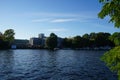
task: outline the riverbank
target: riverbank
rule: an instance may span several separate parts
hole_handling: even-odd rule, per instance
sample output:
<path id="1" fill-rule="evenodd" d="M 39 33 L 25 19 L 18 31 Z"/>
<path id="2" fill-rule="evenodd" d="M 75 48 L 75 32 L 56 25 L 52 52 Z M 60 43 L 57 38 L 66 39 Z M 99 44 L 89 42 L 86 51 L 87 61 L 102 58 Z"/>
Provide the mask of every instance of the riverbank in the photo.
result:
<path id="1" fill-rule="evenodd" d="M 92 48 L 86 47 L 88 48 L 55 48 L 52 50 L 109 50 L 113 48 L 111 47 L 96 47 Z M 24 47 L 22 48 L 9 48 L 12 49 L 34 49 L 47 50 L 51 50 L 47 48 L 37 47 Z"/>

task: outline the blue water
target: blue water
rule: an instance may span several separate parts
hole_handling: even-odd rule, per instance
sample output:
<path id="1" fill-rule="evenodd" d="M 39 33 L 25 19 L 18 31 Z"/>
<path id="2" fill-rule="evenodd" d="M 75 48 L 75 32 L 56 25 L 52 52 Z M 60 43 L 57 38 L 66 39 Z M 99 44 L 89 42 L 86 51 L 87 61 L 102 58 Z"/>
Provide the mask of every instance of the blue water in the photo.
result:
<path id="1" fill-rule="evenodd" d="M 3 50 L 1 51 L 0 52 L 0 80 L 117 80 L 117 76 L 108 69 L 102 61 L 99 60 L 100 56 L 102 56 L 105 51 L 85 51 L 63 50 L 54 51 L 42 50 L 9 50 L 5 51 Z"/>

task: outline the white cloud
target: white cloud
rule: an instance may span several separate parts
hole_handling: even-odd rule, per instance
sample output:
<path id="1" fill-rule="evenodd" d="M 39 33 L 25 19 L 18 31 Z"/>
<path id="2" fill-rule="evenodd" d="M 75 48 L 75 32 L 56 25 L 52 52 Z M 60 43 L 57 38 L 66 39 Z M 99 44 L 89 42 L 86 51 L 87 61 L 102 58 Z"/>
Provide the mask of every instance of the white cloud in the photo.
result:
<path id="1" fill-rule="evenodd" d="M 55 19 L 50 22 L 56 23 L 67 22 L 76 21 L 76 19 L 71 19 L 73 18 L 69 19 Z"/>
<path id="2" fill-rule="evenodd" d="M 57 18 L 53 19 L 55 18 L 51 19 L 49 18 L 39 19 L 35 19 L 31 21 L 37 23 L 44 22 L 57 23 L 71 22 L 89 22 L 93 20 L 95 20 L 95 17 L 94 19 L 92 18 L 81 17 L 77 18 L 59 18 L 55 19 Z"/>
<path id="3" fill-rule="evenodd" d="M 69 22 L 73 21 L 77 21 L 77 19 L 67 18 L 61 18 L 55 19 L 46 18 L 42 19 L 36 19 L 32 20 L 32 22 L 36 22 L 37 23 L 41 22 L 45 22 L 58 23 Z"/>
<path id="4" fill-rule="evenodd" d="M 33 13 L 29 14 L 29 16 L 34 18 L 35 17 L 40 17 L 40 20 L 39 18 L 37 19 L 32 20 L 32 22 L 49 22 L 56 23 L 69 22 L 73 21 L 82 22 L 89 22 L 98 18 L 97 16 L 97 12 L 96 15 L 93 11 L 93 15 L 91 12 L 83 13 L 76 14 L 72 13 L 48 13 L 44 12 L 46 13 Z"/>

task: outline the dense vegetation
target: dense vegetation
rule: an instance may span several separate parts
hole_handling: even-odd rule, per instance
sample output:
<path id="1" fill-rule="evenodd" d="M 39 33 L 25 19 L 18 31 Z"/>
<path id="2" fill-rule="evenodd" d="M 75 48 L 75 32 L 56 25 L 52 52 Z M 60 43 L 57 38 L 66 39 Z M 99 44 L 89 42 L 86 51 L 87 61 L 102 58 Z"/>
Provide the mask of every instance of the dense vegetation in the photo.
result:
<path id="1" fill-rule="evenodd" d="M 47 37 L 46 42 L 46 47 L 50 49 L 53 49 L 58 47 L 61 48 L 70 48 L 74 49 L 85 48 L 91 48 L 89 49 L 104 47 L 109 47 L 107 48 L 111 47 L 115 47 L 114 46 L 119 44 L 120 42 L 119 38 L 118 39 L 117 36 L 119 37 L 119 36 L 120 33 L 116 32 L 111 35 L 110 33 L 106 33 L 102 32 L 96 33 L 93 32 L 89 34 L 85 34 L 82 36 L 77 36 L 69 38 L 63 38 L 60 44 L 62 45 L 58 46 L 59 40 L 57 39 L 59 39 L 56 34 L 52 33 L 51 33 L 49 37 Z"/>
<path id="2" fill-rule="evenodd" d="M 53 50 L 53 49 L 57 47 L 57 34 L 56 36 L 53 32 L 52 34 L 51 32 L 50 37 L 49 36 L 46 40 L 46 47 Z"/>
<path id="3" fill-rule="evenodd" d="M 112 47 L 116 44 L 112 43 L 114 42 L 110 40 L 110 38 L 112 35 L 108 33 L 98 32 L 100 33 L 95 33 L 85 34 L 81 37 L 82 36 L 76 36 L 72 38 L 64 38 L 63 41 L 62 46 L 65 48 L 89 48 L 102 47 L 106 47 L 107 46 Z"/>
<path id="4" fill-rule="evenodd" d="M 0 49 L 6 49 L 10 48 L 11 43 L 14 39 L 14 36 L 15 34 L 13 29 L 9 29 L 7 30 L 3 33 L 0 33 Z"/>
<path id="5" fill-rule="evenodd" d="M 114 42 L 116 47 L 105 53 L 102 57 L 102 59 L 112 71 L 117 72 L 118 76 L 118 79 L 120 80 L 120 33 L 114 33 L 110 38 L 110 40 Z M 99 0 L 101 4 L 102 2 L 103 6 L 99 14 L 98 15 L 99 17 L 103 19 L 104 17 L 109 16 L 110 16 L 110 22 L 113 22 L 115 26 L 115 27 L 120 28 L 120 16 L 119 18 L 120 14 L 120 0 Z"/>
<path id="6" fill-rule="evenodd" d="M 103 19 L 104 17 L 109 16 L 110 16 L 110 21 L 108 22 L 112 22 L 116 25 L 114 26 L 118 28 L 120 27 L 120 16 L 119 18 L 120 14 L 120 0 L 99 0 L 101 4 L 102 2 L 103 6 L 101 10 L 98 15 L 99 17 Z"/>
<path id="7" fill-rule="evenodd" d="M 115 32 L 111 37 L 110 35 L 110 40 L 114 42 L 115 44 L 115 46 L 119 46 L 120 44 L 120 32 Z"/>
<path id="8" fill-rule="evenodd" d="M 103 60 L 110 69 L 114 72 L 118 74 L 119 80 L 120 80 L 120 46 L 116 47 L 107 52 L 102 56 L 101 60 Z"/>

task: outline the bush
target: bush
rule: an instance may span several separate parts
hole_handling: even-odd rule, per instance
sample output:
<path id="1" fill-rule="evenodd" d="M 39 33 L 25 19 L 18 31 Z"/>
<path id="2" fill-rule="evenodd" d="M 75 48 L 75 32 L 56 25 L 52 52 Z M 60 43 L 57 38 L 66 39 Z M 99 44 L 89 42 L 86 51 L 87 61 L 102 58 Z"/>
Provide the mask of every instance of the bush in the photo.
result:
<path id="1" fill-rule="evenodd" d="M 110 69 L 112 71 L 116 73 L 117 73 L 118 77 L 118 80 L 120 80 L 120 46 L 119 46 L 117 47 L 116 47 L 105 53 L 101 58 L 101 60 L 105 62 L 106 64 Z"/>

